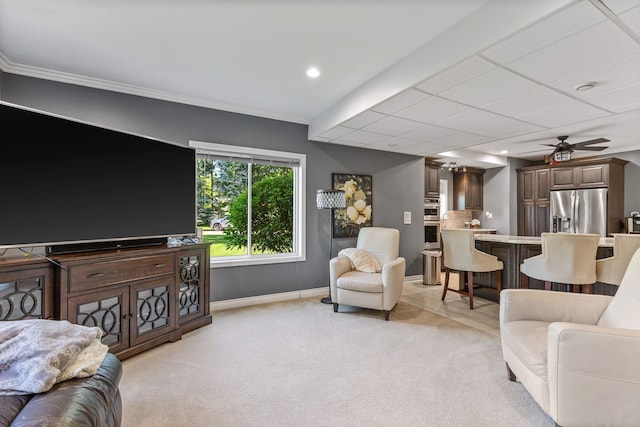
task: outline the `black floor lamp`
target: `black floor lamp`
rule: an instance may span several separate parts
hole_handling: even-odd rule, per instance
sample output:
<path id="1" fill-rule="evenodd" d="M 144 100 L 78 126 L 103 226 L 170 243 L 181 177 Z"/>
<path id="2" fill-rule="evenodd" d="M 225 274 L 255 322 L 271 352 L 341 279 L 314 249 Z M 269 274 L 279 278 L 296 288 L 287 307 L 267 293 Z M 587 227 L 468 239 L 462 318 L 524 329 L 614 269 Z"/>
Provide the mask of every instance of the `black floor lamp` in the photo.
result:
<path id="1" fill-rule="evenodd" d="M 345 194 L 343 190 L 331 189 L 318 189 L 316 200 L 318 209 L 329 209 L 329 224 L 330 226 L 329 231 L 330 245 L 329 260 L 332 256 L 332 226 L 331 222 L 333 210 L 335 208 L 345 208 L 346 206 Z M 331 295 L 330 293 L 329 296 L 321 299 L 321 302 L 327 304 L 332 304 Z"/>

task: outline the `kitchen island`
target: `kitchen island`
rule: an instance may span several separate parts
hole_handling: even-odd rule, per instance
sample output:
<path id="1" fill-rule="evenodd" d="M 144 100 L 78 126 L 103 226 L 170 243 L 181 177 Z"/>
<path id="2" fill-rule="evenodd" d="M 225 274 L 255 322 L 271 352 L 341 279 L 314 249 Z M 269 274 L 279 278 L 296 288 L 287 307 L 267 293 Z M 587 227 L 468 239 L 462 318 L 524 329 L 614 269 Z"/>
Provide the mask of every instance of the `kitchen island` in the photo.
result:
<path id="1" fill-rule="evenodd" d="M 541 254 L 541 237 L 491 234 L 474 234 L 476 249 L 495 255 L 503 262 L 504 266 L 502 273 L 502 288 L 521 288 L 520 264 L 527 258 Z M 613 255 L 613 238 L 600 238 L 600 241 L 596 258 L 605 258 Z M 484 286 L 495 288 L 495 273 L 474 273 L 474 281 Z M 597 282 L 593 287 L 593 293 L 609 295 L 614 295 L 618 287 Z M 544 289 L 544 282 L 529 278 L 528 288 L 537 289 Z M 571 285 L 552 283 L 552 289 L 559 291 L 571 291 Z M 478 293 L 478 296 L 496 301 L 496 293 Z"/>

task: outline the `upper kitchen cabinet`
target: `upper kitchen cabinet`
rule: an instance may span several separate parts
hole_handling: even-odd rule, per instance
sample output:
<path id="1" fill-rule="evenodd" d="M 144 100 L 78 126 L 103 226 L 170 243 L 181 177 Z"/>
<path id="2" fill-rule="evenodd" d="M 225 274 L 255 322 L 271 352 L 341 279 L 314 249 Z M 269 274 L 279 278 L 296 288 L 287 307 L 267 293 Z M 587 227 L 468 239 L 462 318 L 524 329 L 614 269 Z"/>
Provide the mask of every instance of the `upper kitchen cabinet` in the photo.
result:
<path id="1" fill-rule="evenodd" d="M 551 170 L 551 190 L 592 188 L 607 188 L 611 185 L 615 187 L 619 186 L 618 182 L 624 180 L 624 166 L 627 162 L 619 159 L 611 158 L 586 161 L 582 164 L 569 166 L 554 166 Z"/>
<path id="2" fill-rule="evenodd" d="M 453 172 L 454 210 L 483 210 L 483 176 L 486 170 L 470 167 L 466 167 L 462 170 Z"/>
<path id="3" fill-rule="evenodd" d="M 439 175 L 440 165 L 428 159 L 425 159 L 424 184 L 424 198 L 438 198 L 440 193 L 439 179 Z"/>

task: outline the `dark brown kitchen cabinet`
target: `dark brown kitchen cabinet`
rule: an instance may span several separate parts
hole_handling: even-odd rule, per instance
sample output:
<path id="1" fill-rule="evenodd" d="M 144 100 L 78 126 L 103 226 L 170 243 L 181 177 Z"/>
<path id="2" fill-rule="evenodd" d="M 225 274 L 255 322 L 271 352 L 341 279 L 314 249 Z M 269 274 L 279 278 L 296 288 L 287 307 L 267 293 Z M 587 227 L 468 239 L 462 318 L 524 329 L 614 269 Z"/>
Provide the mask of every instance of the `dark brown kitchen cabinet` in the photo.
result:
<path id="1" fill-rule="evenodd" d="M 424 198 L 438 198 L 440 194 L 439 175 L 440 166 L 433 163 L 428 160 L 425 160 L 424 183 Z"/>
<path id="2" fill-rule="evenodd" d="M 518 173 L 518 234 L 525 236 L 539 236 L 540 233 L 549 231 L 550 219 L 550 199 L 549 176 L 549 169 L 536 169 L 532 170 L 526 170 Z"/>
<path id="3" fill-rule="evenodd" d="M 485 170 L 476 168 L 466 167 L 466 170 L 453 172 L 454 210 L 483 210 L 483 176 Z"/>
<path id="4" fill-rule="evenodd" d="M 607 234 L 623 232 L 624 208 L 624 167 L 627 161 L 615 158 L 601 159 L 575 160 L 557 164 L 526 167 L 517 170 L 518 178 L 518 235 L 537 236 L 550 229 L 550 211 L 549 196 L 551 191 L 593 188 L 607 188 L 607 213 L 608 219 Z"/>
<path id="5" fill-rule="evenodd" d="M 559 167 L 551 169 L 551 190 L 570 189 L 593 188 L 605 188 L 609 187 L 611 175 L 616 176 L 625 165 L 613 162 L 612 163 L 594 164 L 569 167 Z"/>

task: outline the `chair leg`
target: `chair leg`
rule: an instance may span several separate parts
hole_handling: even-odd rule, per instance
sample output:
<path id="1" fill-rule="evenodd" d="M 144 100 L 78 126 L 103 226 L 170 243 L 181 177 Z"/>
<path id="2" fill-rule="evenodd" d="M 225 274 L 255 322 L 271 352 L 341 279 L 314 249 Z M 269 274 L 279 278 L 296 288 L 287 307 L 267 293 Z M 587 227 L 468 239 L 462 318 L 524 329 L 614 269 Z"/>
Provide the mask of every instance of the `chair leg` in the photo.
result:
<path id="1" fill-rule="evenodd" d="M 552 286 L 550 281 L 546 281 L 544 282 L 545 284 L 545 290 L 552 290 Z"/>
<path id="2" fill-rule="evenodd" d="M 441 295 L 441 300 L 444 300 L 448 289 L 450 276 L 450 269 L 446 267 L 445 268 L 445 282 L 443 288 L 442 297 Z"/>
<path id="3" fill-rule="evenodd" d="M 473 272 L 471 271 L 467 271 L 469 272 L 466 272 L 468 288 L 469 304 L 470 309 L 473 310 L 473 287 L 474 289 L 473 280 Z"/>
<path id="4" fill-rule="evenodd" d="M 528 276 L 525 274 L 521 272 L 521 288 L 526 289 L 528 288 Z"/>
<path id="5" fill-rule="evenodd" d="M 517 379 L 516 375 L 513 372 L 510 368 L 507 362 L 506 364 L 505 362 L 508 376 L 508 379 L 513 382 L 515 382 Z"/>
<path id="6" fill-rule="evenodd" d="M 498 302 L 500 298 L 500 293 L 502 289 L 502 270 L 496 270 L 496 287 L 498 295 Z"/>
<path id="7" fill-rule="evenodd" d="M 333 310 L 334 312 L 338 312 L 338 310 L 339 304 L 337 303 L 333 303 Z"/>
<path id="8" fill-rule="evenodd" d="M 386 321 L 388 321 L 390 316 L 390 311 L 388 310 L 384 310 L 385 320 Z"/>
<path id="9" fill-rule="evenodd" d="M 586 285 L 582 285 L 582 292 L 587 294 L 591 294 L 592 292 L 592 285 L 590 284 L 584 284 Z"/>

